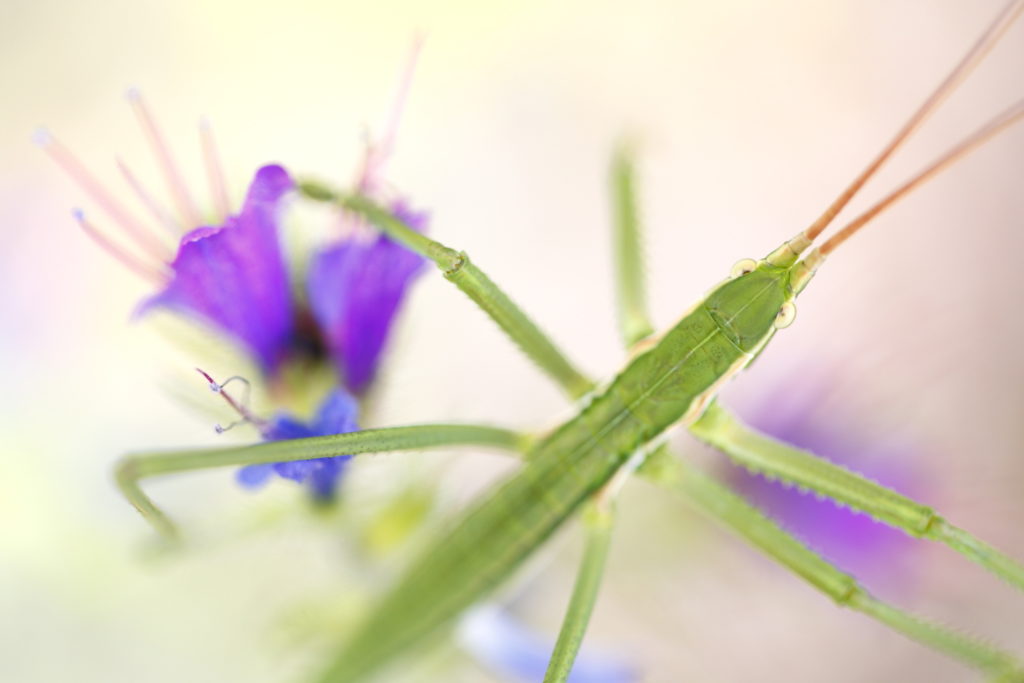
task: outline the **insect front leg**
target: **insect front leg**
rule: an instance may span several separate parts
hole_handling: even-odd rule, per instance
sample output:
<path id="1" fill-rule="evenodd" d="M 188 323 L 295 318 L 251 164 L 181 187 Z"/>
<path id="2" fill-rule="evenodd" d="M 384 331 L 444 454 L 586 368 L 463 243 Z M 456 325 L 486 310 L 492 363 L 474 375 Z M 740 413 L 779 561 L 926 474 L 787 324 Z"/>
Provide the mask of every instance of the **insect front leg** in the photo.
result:
<path id="1" fill-rule="evenodd" d="M 460 445 L 474 445 L 522 452 L 528 448 L 529 439 L 518 433 L 490 426 L 440 424 L 397 427 L 365 430 L 329 436 L 269 442 L 250 446 L 132 454 L 122 457 L 115 469 L 115 479 L 122 493 L 165 539 L 174 541 L 178 538 L 177 528 L 163 512 L 141 489 L 140 482 L 144 478 L 174 473 L 222 467 L 275 463 L 367 453 L 413 450 Z"/>
<path id="2" fill-rule="evenodd" d="M 363 216 L 392 239 L 435 263 L 447 279 L 452 282 L 482 309 L 538 367 L 546 373 L 572 398 L 579 398 L 592 390 L 593 384 L 567 358 L 549 337 L 517 306 L 513 300 L 470 260 L 466 253 L 453 249 L 414 230 L 383 208 L 361 196 L 340 194 L 318 183 L 306 182 L 300 184 L 300 189 L 307 198 L 333 203 Z"/>
<path id="3" fill-rule="evenodd" d="M 860 612 L 877 620 L 909 638 L 946 654 L 1001 680 L 1016 681 L 1024 677 L 1024 665 L 1011 654 L 981 641 L 931 623 L 875 598 L 852 576 L 841 571 L 765 516 L 761 512 L 725 486 L 679 459 L 672 458 L 661 462 L 659 483 L 680 495 L 685 501 L 729 528 L 830 597 L 838 604 Z"/>
<path id="4" fill-rule="evenodd" d="M 628 349 L 653 334 L 654 330 L 648 312 L 644 274 L 642 228 L 635 190 L 635 164 L 629 148 L 624 144 L 615 151 L 610 176 L 612 201 L 613 235 L 619 327 L 624 344 Z"/>
<path id="5" fill-rule="evenodd" d="M 843 467 L 763 434 L 745 424 L 718 403 L 710 406 L 700 420 L 690 426 L 690 432 L 749 470 L 812 490 L 914 536 L 941 542 L 985 568 L 1017 588 L 1024 591 L 1024 566 L 961 529 L 949 523 L 932 509 Z"/>

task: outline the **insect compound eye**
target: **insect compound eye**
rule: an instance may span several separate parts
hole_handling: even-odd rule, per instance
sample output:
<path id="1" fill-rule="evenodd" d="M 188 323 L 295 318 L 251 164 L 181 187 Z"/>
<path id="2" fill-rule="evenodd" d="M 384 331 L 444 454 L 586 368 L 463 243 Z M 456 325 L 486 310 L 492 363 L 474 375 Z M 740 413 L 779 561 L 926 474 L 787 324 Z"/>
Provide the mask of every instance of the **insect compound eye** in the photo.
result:
<path id="1" fill-rule="evenodd" d="M 796 315 L 796 305 L 791 301 L 786 301 L 780 308 L 776 317 L 774 325 L 776 329 L 783 329 L 789 326 L 794 322 Z"/>
<path id="2" fill-rule="evenodd" d="M 751 272 L 755 270 L 757 266 L 757 261 L 753 259 L 747 258 L 748 259 L 743 259 L 734 264 L 730 272 L 730 278 L 736 278 Z"/>

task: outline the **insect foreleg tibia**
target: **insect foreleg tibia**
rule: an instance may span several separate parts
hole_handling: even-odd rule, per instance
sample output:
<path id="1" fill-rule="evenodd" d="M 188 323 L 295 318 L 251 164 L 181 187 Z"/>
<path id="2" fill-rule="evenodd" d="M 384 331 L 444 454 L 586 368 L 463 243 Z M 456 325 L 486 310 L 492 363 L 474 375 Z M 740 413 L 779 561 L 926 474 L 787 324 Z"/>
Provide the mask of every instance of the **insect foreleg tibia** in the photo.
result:
<path id="1" fill-rule="evenodd" d="M 613 501 L 601 499 L 601 494 L 597 494 L 594 501 L 583 511 L 582 518 L 586 531 L 586 538 L 583 556 L 565 617 L 545 674 L 544 683 L 563 683 L 568 680 L 577 654 L 585 634 L 599 590 L 609 548 L 614 516 Z"/>
<path id="2" fill-rule="evenodd" d="M 592 389 L 592 383 L 568 361 L 566 357 L 526 314 L 481 270 L 473 264 L 465 253 L 450 248 L 414 230 L 382 207 L 361 196 L 341 194 L 315 182 L 302 182 L 299 188 L 307 198 L 335 203 L 347 210 L 360 214 L 390 238 L 434 262 L 447 278 L 451 281 L 492 318 L 535 364 L 547 373 L 573 398 L 579 398 Z"/>
<path id="3" fill-rule="evenodd" d="M 140 488 L 139 483 L 144 478 L 173 473 L 222 467 L 284 462 L 365 453 L 411 450 L 460 445 L 475 445 L 523 452 L 528 446 L 529 440 L 519 433 L 487 426 L 441 424 L 373 429 L 329 436 L 270 442 L 249 446 L 125 455 L 117 464 L 114 474 L 119 488 L 132 505 L 166 538 L 173 539 L 177 536 L 176 527 Z"/>
<path id="4" fill-rule="evenodd" d="M 724 453 L 737 463 L 752 471 L 814 491 L 912 535 L 942 542 L 984 567 L 1017 588 L 1024 590 L 1024 566 L 978 540 L 969 533 L 951 525 L 930 508 L 840 466 L 763 434 L 746 425 L 716 402 L 689 429 L 693 435 Z"/>
<path id="5" fill-rule="evenodd" d="M 640 221 L 634 186 L 635 168 L 630 150 L 623 144 L 616 152 L 612 160 L 611 177 L 613 239 L 620 329 L 626 347 L 631 347 L 654 332 L 647 311 Z"/>
<path id="6" fill-rule="evenodd" d="M 873 597 L 851 575 L 844 573 L 766 517 L 759 511 L 725 486 L 679 459 L 673 458 L 664 451 L 656 451 L 652 456 L 658 463 L 658 482 L 677 493 L 701 512 L 724 524 L 827 595 L 839 604 L 861 612 L 883 623 L 907 637 L 944 653 L 993 676 L 1001 676 L 1006 680 L 1018 680 L 1024 673 L 1024 666 L 1010 654 L 986 643 L 920 619 Z"/>

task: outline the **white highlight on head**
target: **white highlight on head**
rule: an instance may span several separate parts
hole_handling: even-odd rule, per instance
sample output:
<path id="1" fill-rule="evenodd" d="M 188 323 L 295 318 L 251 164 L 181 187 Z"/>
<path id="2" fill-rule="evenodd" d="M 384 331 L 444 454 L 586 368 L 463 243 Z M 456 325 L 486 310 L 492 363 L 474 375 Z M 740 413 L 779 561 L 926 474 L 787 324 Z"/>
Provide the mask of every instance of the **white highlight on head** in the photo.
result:
<path id="1" fill-rule="evenodd" d="M 774 323 L 775 329 L 783 329 L 791 325 L 795 319 L 797 310 L 795 304 L 791 301 L 787 301 L 781 306 Z"/>
<path id="2" fill-rule="evenodd" d="M 730 278 L 736 278 L 746 274 L 752 272 L 756 269 L 758 264 L 756 260 L 748 258 L 739 261 L 734 264 L 730 272 Z"/>

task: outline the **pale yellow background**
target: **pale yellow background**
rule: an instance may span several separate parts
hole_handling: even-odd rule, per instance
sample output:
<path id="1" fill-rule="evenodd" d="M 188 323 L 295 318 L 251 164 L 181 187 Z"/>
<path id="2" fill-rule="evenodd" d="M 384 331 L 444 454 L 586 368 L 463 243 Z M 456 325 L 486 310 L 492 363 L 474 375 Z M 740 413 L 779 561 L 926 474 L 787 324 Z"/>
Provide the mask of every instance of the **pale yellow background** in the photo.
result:
<path id="1" fill-rule="evenodd" d="M 148 289 L 86 241 L 69 218 L 74 205 L 100 213 L 28 140 L 43 123 L 115 186 L 114 155 L 122 155 L 159 187 L 122 93 L 128 85 L 142 87 L 191 179 L 202 186 L 194 124 L 201 113 L 213 122 L 237 200 L 255 166 L 272 160 L 343 182 L 352 176 L 363 128 L 383 119 L 409 41 L 420 31 L 428 37 L 392 168 L 394 181 L 434 214 L 434 235 L 467 251 L 594 375 L 608 375 L 620 364 L 611 294 L 605 175 L 610 146 L 624 133 L 640 141 L 653 310 L 666 325 L 742 257 L 760 255 L 804 226 L 881 145 L 984 28 L 1001 2 L 312 2 L 4 2 L 0 8 L 0 435 L 0 679 L 7 681 L 292 681 L 311 665 L 300 632 L 287 627 L 288 606 L 341 592 L 346 586 L 343 539 L 292 519 L 263 531 L 234 533 L 265 511 L 300 503 L 286 485 L 256 496 L 239 493 L 226 471 L 194 475 L 152 487 L 186 528 L 207 540 L 179 558 L 145 560 L 146 526 L 114 491 L 108 471 L 115 456 L 129 450 L 216 442 L 209 416 L 193 412 L 173 395 L 209 401 L 186 355 L 170 353 L 145 324 L 128 324 L 129 313 Z M 914 443 L 935 504 L 954 521 L 1024 558 L 1020 253 L 1024 242 L 1024 129 L 1019 127 L 901 205 L 835 257 L 801 301 L 798 321 L 728 394 L 769 396 L 823 366 L 843 376 L 838 424 Z M 962 681 L 970 673 L 854 614 L 849 614 L 673 502 L 637 483 L 627 495 L 603 598 L 589 642 L 634 658 L 650 681 Z M 481 420 L 526 427 L 549 425 L 567 410 L 562 400 L 485 318 L 433 273 L 419 284 L 399 328 L 377 414 L 378 422 Z M 946 550 L 921 544 L 913 587 L 898 602 L 1024 651 L 1024 598 Z M 1017 26 L 979 72 L 869 192 L 874 197 L 1023 92 L 1024 26 Z M 570 533 L 558 542 L 525 610 L 553 634 L 577 550 Z M 465 497 L 502 466 L 497 457 L 468 455 L 447 461 L 446 496 Z M 375 492 L 429 455 L 370 459 L 354 496 L 371 504 Z M 458 669 L 451 680 L 489 680 L 472 665 Z"/>

